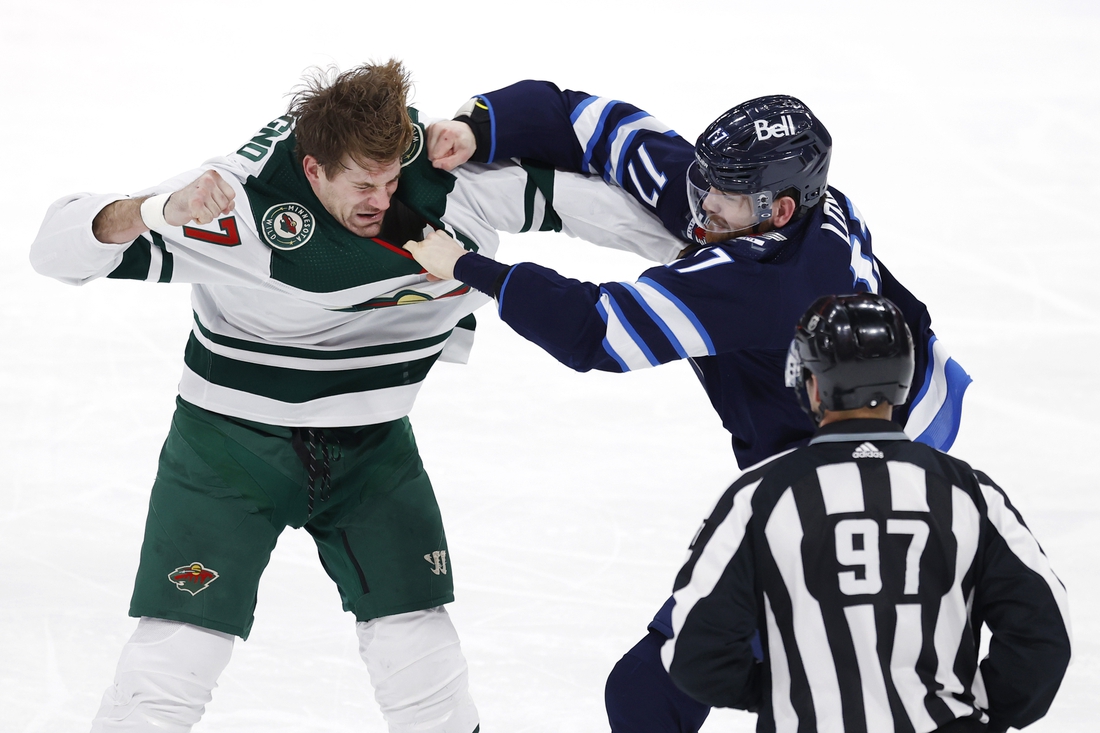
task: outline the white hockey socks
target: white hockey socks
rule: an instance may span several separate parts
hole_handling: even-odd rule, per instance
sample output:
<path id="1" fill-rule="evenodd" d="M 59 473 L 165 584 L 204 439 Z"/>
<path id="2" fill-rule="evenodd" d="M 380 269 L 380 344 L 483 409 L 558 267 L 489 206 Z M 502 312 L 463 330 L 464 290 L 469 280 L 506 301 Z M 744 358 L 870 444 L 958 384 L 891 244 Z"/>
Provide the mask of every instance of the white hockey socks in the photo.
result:
<path id="1" fill-rule="evenodd" d="M 479 718 L 468 689 L 468 672 L 457 634 L 445 609 L 441 606 L 427 610 L 378 618 L 368 622 L 357 623 L 356 627 L 360 642 L 360 654 L 367 666 L 376 697 L 391 733 L 472 733 L 479 727 Z"/>
<path id="2" fill-rule="evenodd" d="M 228 663 L 233 648 L 234 636 L 179 622 L 142 617 L 133 635 L 123 649 L 117 669 L 114 684 L 105 692 L 100 709 L 92 725 L 92 733 L 188 733 L 202 715 L 218 678 Z"/>

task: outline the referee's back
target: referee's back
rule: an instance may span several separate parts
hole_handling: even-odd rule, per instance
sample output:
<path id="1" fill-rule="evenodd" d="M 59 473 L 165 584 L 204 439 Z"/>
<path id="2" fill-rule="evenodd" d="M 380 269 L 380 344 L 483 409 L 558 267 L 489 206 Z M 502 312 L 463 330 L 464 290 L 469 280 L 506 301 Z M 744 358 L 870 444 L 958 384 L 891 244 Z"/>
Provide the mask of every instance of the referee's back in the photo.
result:
<path id="1" fill-rule="evenodd" d="M 853 733 L 1004 730 L 1026 726 L 1047 712 L 1070 658 L 1070 625 L 1065 591 L 1039 546 L 1002 490 L 983 474 L 959 460 L 909 440 L 897 424 L 877 419 L 851 419 L 822 426 L 809 446 L 779 455 L 747 471 L 722 497 L 692 543 L 690 558 L 676 578 L 672 637 L 661 650 L 675 684 L 703 703 L 758 711 L 758 731 Z M 984 622 L 993 631 L 987 657 L 978 665 L 979 633 Z M 750 643 L 757 628 L 763 637 L 764 663 L 753 659 Z"/>

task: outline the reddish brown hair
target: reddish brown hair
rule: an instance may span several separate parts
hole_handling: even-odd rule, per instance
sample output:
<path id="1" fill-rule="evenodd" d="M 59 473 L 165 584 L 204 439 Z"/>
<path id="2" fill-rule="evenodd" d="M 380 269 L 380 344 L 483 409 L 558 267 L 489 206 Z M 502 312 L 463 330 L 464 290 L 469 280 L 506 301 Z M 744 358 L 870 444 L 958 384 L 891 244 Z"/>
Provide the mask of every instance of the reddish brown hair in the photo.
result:
<path id="1" fill-rule="evenodd" d="M 316 69 L 304 78 L 302 87 L 293 95 L 288 112 L 296 118 L 296 151 L 300 162 L 307 154 L 315 158 L 330 179 L 340 169 L 345 155 L 364 167 L 390 163 L 399 159 L 413 140 L 413 127 L 406 106 L 411 86 L 410 76 L 399 60 L 391 59 L 383 64 L 368 63 L 341 73 L 334 68 L 327 70 Z"/>

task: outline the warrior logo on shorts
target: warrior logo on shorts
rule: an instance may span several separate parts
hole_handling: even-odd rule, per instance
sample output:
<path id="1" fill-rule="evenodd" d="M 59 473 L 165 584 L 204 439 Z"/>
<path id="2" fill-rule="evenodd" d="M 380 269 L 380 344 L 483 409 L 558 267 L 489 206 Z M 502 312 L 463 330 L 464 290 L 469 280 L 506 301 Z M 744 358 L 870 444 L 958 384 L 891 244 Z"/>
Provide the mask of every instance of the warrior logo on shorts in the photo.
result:
<path id="1" fill-rule="evenodd" d="M 218 573 L 212 569 L 206 567 L 201 563 L 195 562 L 188 565 L 182 566 L 169 573 L 168 578 L 179 590 L 189 592 L 193 596 L 205 589 L 215 580 L 219 577 Z"/>
<path id="2" fill-rule="evenodd" d="M 270 207 L 264 215 L 261 222 L 261 228 L 264 239 L 273 247 L 282 250 L 294 250 L 306 244 L 313 235 L 315 226 L 313 215 L 303 206 L 297 203 L 284 203 Z"/>
<path id="3" fill-rule="evenodd" d="M 447 550 L 435 551 L 429 554 L 424 555 L 424 559 L 434 567 L 430 568 L 434 575 L 447 574 Z"/>
<path id="4" fill-rule="evenodd" d="M 423 138 L 420 127 L 414 124 L 413 127 L 413 137 L 409 146 L 403 154 L 401 158 L 401 167 L 407 166 L 418 158 L 423 149 Z"/>

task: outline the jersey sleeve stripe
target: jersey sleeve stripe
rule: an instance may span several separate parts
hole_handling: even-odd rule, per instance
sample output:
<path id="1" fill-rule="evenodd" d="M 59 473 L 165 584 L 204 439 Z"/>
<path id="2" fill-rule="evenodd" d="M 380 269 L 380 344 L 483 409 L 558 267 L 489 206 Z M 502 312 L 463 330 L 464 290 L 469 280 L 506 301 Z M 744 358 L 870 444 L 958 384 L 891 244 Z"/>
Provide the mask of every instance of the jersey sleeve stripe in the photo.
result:
<path id="1" fill-rule="evenodd" d="M 913 401 L 905 428 L 907 434 L 914 440 L 943 451 L 949 450 L 957 435 L 961 418 L 963 396 L 972 380 L 962 367 L 950 357 L 946 348 L 933 335 L 928 346 L 928 364 L 922 389 Z"/>
<path id="2" fill-rule="evenodd" d="M 591 96 L 576 105 L 570 114 L 570 123 L 576 128 L 579 119 L 584 114 L 588 107 L 599 100 L 600 98 L 595 96 Z M 582 148 L 584 147 L 584 143 L 582 143 Z"/>
<path id="3" fill-rule="evenodd" d="M 624 316 L 620 307 L 610 293 L 603 291 L 599 303 L 599 311 L 606 324 L 605 347 L 610 355 L 618 361 L 621 365 L 625 365 L 624 371 L 654 366 L 660 363 L 636 331 Z"/>
<path id="4" fill-rule="evenodd" d="M 630 366 L 616 350 L 612 345 L 606 334 L 601 344 L 605 350 L 618 364 L 622 372 L 627 372 L 631 370 Z M 599 314 L 606 324 L 609 318 L 607 310 L 602 302 L 597 302 L 596 307 Z"/>
<path id="5" fill-rule="evenodd" d="M 674 318 L 678 317 L 682 318 L 681 314 L 658 293 L 640 282 L 634 286 L 624 283 L 620 284 L 628 291 L 659 328 L 669 341 L 681 359 L 701 355 L 688 353 L 664 317 L 658 313 L 658 309 L 662 310 L 665 315 Z M 651 291 L 643 294 L 642 290 Z"/>
<path id="6" fill-rule="evenodd" d="M 666 669 L 670 668 L 675 654 L 675 644 L 687 618 L 697 602 L 711 594 L 721 578 L 725 570 L 743 543 L 752 514 L 752 499 L 763 479 L 759 479 L 736 492 L 729 512 L 718 525 L 702 550 L 692 571 L 690 580 L 686 585 L 673 593 L 675 604 L 672 610 L 672 625 L 675 636 L 661 648 L 662 660 Z"/>
<path id="7" fill-rule="evenodd" d="M 637 281 L 636 285 L 641 291 L 644 287 L 653 291 L 652 300 L 648 302 L 676 334 L 677 338 L 684 347 L 689 356 L 715 355 L 716 351 L 712 340 L 702 323 L 688 307 L 670 291 L 651 278 L 643 277 Z M 669 309 L 666 304 L 671 305 L 675 310 Z"/>
<path id="8" fill-rule="evenodd" d="M 666 125 L 644 111 L 640 111 L 623 119 L 619 124 L 610 138 L 611 144 L 605 174 L 605 180 L 613 179 L 618 185 L 623 186 L 623 173 L 625 166 L 625 159 L 630 150 L 630 144 L 638 132 L 645 130 L 656 132 L 662 134 L 675 133 Z"/>
<path id="9" fill-rule="evenodd" d="M 503 317 L 503 310 L 505 294 L 508 284 L 512 275 L 515 271 L 514 267 L 510 268 L 500 288 L 497 298 L 498 303 L 497 304 L 498 316 Z"/>
<path id="10" fill-rule="evenodd" d="M 159 283 L 168 283 L 172 281 L 172 277 L 174 270 L 174 257 L 172 253 L 168 251 L 168 247 L 162 235 L 154 231 L 150 231 L 150 236 L 153 245 L 152 250 L 160 252 L 161 260 L 159 276 L 154 280 Z M 153 281 L 153 273 L 151 270 L 149 280 Z"/>
<path id="11" fill-rule="evenodd" d="M 619 101 L 608 98 L 594 97 L 590 103 L 584 103 L 583 110 L 579 104 L 574 113 L 574 131 L 581 148 L 585 151 L 581 163 L 581 170 L 596 173 L 600 172 L 590 165 L 597 146 L 603 136 L 604 125 L 611 110 Z"/>
<path id="12" fill-rule="evenodd" d="M 150 282 L 158 282 L 161 276 L 163 261 L 165 252 L 161 247 L 155 246 L 150 246 L 149 251 L 150 259 L 148 272 L 145 281 Z"/>
<path id="13" fill-rule="evenodd" d="M 490 147 L 488 161 L 494 161 L 497 144 L 497 128 L 494 109 L 489 99 L 484 96 L 479 96 L 478 99 L 486 108 L 489 116 L 490 126 Z"/>
<path id="14" fill-rule="evenodd" d="M 524 224 L 520 229 L 520 233 L 528 232 L 533 228 L 537 231 L 541 231 L 546 219 L 546 199 L 539 188 L 536 179 L 528 173 L 524 194 Z"/>
<path id="15" fill-rule="evenodd" d="M 1024 565 L 1039 575 L 1047 584 L 1060 612 L 1063 624 L 1068 637 L 1072 638 L 1072 632 L 1067 595 L 1064 586 L 1052 570 L 1048 559 L 1031 533 L 1012 510 L 1008 507 L 1003 493 L 995 487 L 982 483 L 980 487 L 988 508 L 988 515 L 990 522 L 1003 539 L 1013 554 L 1017 556 Z"/>

